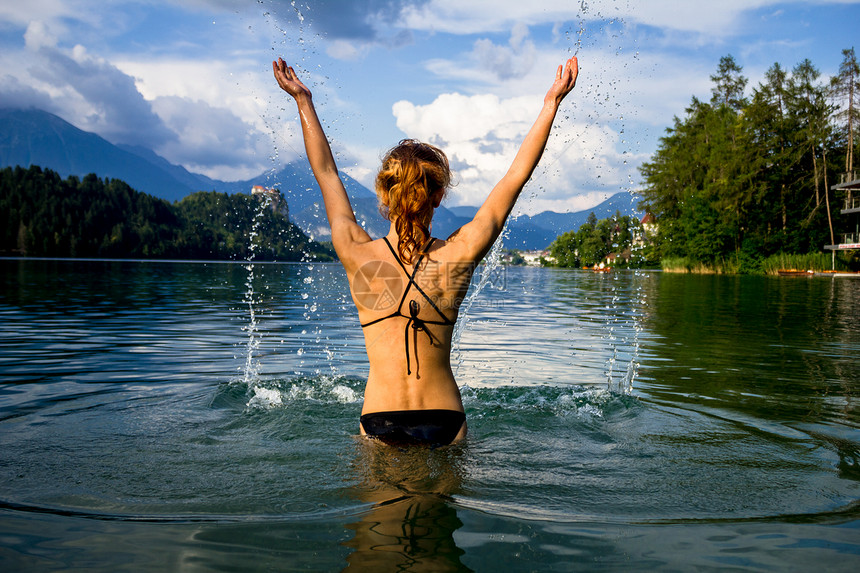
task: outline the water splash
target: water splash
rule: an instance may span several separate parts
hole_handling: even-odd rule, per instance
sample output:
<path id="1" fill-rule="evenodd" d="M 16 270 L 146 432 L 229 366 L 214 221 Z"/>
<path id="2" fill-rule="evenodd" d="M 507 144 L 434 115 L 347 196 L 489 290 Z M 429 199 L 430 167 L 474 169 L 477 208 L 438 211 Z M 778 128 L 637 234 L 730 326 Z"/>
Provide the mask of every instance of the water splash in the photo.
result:
<path id="1" fill-rule="evenodd" d="M 460 348 L 460 339 L 469 321 L 471 309 L 484 287 L 492 282 L 493 277 L 497 277 L 500 266 L 504 240 L 507 235 L 507 223 L 483 261 L 478 272 L 477 280 L 473 277 L 471 286 L 460 307 L 459 316 L 452 337 L 452 361 L 455 377 L 458 373 L 461 366 L 463 357 Z"/>
<path id="2" fill-rule="evenodd" d="M 572 56 L 577 56 L 582 46 L 582 37 L 586 28 L 586 15 L 588 11 L 588 5 L 585 0 L 581 0 L 579 18 L 579 26 L 576 32 L 576 39 L 571 48 L 569 48 L 569 52 L 572 51 Z"/>
<path id="3" fill-rule="evenodd" d="M 619 271 L 613 271 L 612 276 L 611 300 L 606 309 L 606 333 L 603 337 L 609 349 L 609 355 L 606 361 L 606 373 L 607 388 L 610 392 L 622 395 L 632 395 L 634 383 L 639 371 L 640 335 L 642 330 L 641 321 L 642 309 L 645 303 L 642 282 L 642 271 L 635 270 L 630 284 L 619 288 Z M 621 301 L 622 296 L 630 300 Z"/>
<path id="4" fill-rule="evenodd" d="M 644 292 L 642 284 L 642 272 L 637 269 L 634 273 L 636 287 L 636 295 L 635 304 L 631 306 L 631 319 L 633 323 L 633 335 L 630 341 L 631 353 L 621 391 L 624 395 L 631 395 L 634 387 L 634 383 L 639 371 L 640 357 L 640 348 L 641 342 L 640 337 L 642 330 L 642 311 L 645 303 L 644 298 Z"/>
<path id="5" fill-rule="evenodd" d="M 271 410 L 298 403 L 312 404 L 317 407 L 334 404 L 360 404 L 363 399 L 363 380 L 334 375 L 316 374 L 312 376 L 271 380 L 264 383 L 260 383 L 248 388 L 249 392 L 253 391 L 253 396 L 245 403 L 246 408 L 254 410 Z"/>
<path id="6" fill-rule="evenodd" d="M 311 3 L 293 0 L 285 2 L 257 0 L 264 10 L 263 17 L 269 29 L 273 57 L 284 57 L 323 102 L 327 92 L 319 88 L 330 78 L 320 75 L 321 66 L 313 61 L 318 51 L 317 42 L 323 36 L 312 34 L 314 12 Z M 302 141 L 300 126 L 294 105 L 284 94 L 277 92 L 276 99 L 270 101 L 261 117 L 269 132 L 273 151 L 270 157 L 272 167 L 269 177 L 282 192 L 289 205 L 295 205 L 294 200 L 309 194 L 318 196 L 316 216 L 322 225 L 326 225 L 319 188 L 315 185 L 308 187 L 304 185 L 276 185 L 282 168 L 298 158 L 310 174 Z M 323 285 L 319 285 L 315 254 L 307 251 L 301 254 L 300 264 L 292 268 L 299 285 L 301 302 L 304 306 L 303 319 L 305 323 L 290 344 L 295 354 L 299 371 L 304 372 L 308 365 L 313 364 L 319 351 L 325 353 L 331 376 L 339 372 L 333 347 L 319 320 L 325 294 Z M 337 122 L 328 121 L 325 125 L 326 132 L 331 136 Z M 312 228 L 307 233 L 310 240 L 326 240 L 325 236 L 316 236 Z M 322 370 L 314 367 L 313 374 L 320 375 Z M 264 402 L 268 399 L 261 394 L 259 398 Z"/>
<path id="7" fill-rule="evenodd" d="M 245 283 L 246 290 L 242 302 L 248 306 L 249 320 L 242 330 L 247 334 L 246 353 L 243 381 L 250 386 L 257 381 L 259 372 L 259 364 L 256 353 L 261 343 L 262 336 L 259 330 L 259 323 L 256 309 L 260 302 L 260 294 L 255 291 L 255 266 L 254 262 L 257 252 L 260 247 L 260 242 L 259 238 L 266 210 L 271 208 L 271 197 L 267 194 L 262 194 L 256 209 L 249 234 L 249 245 L 246 269 L 248 273 Z"/>

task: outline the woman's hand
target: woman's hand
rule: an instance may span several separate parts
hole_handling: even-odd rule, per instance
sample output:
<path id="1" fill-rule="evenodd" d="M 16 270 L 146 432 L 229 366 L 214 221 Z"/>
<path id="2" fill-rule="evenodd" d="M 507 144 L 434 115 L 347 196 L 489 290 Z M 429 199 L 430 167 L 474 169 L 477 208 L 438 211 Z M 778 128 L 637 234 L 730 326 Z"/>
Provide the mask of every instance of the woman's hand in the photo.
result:
<path id="1" fill-rule="evenodd" d="M 559 65 L 557 69 L 556 78 L 545 97 L 545 103 L 551 103 L 560 104 L 566 95 L 572 90 L 575 85 L 578 74 L 578 59 L 574 56 L 567 61 L 564 65 Z"/>
<path id="2" fill-rule="evenodd" d="M 348 261 L 356 243 L 362 243 L 371 241 L 369 236 L 357 222 L 347 194 L 341 180 L 333 154 L 312 101 L 311 92 L 298 78 L 293 68 L 288 66 L 281 57 L 273 63 L 274 76 L 279 86 L 296 100 L 305 148 L 310 166 L 321 189 L 327 217 L 332 233 L 332 242 L 341 262 Z"/>
<path id="3" fill-rule="evenodd" d="M 277 62 L 273 61 L 273 69 L 275 78 L 281 88 L 297 100 L 304 97 L 311 98 L 311 92 L 298 78 L 293 68 L 287 65 L 282 58 L 278 58 Z"/>
<path id="4" fill-rule="evenodd" d="M 457 233 L 460 241 L 473 261 L 479 262 L 489 250 L 504 227 L 504 224 L 523 188 L 535 169 L 544 151 L 553 123 L 562 101 L 575 85 L 578 73 L 577 57 L 572 57 L 564 65 L 558 66 L 555 79 L 545 97 L 543 106 L 536 120 L 523 141 L 508 171 L 493 189 L 470 223 L 465 224 Z"/>

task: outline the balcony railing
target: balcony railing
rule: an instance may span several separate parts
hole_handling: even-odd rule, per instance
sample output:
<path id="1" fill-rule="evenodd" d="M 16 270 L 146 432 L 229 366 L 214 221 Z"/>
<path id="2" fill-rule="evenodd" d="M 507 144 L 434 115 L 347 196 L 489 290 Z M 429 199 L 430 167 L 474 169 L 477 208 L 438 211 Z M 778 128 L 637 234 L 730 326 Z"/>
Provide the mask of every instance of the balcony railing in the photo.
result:
<path id="1" fill-rule="evenodd" d="M 849 193 L 845 198 L 844 203 L 843 210 L 857 209 L 860 208 L 860 195 L 856 195 Z"/>
<path id="2" fill-rule="evenodd" d="M 839 181 L 839 185 L 844 184 L 852 181 L 856 181 L 858 179 L 858 175 L 860 175 L 857 171 L 852 171 L 848 172 L 840 173 Z"/>

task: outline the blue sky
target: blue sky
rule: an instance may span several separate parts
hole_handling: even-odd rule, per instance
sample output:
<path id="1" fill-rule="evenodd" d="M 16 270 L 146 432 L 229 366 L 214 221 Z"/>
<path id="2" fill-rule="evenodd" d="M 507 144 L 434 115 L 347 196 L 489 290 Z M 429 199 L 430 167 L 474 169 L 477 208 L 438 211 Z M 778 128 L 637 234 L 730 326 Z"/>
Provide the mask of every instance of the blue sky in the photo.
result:
<path id="1" fill-rule="evenodd" d="M 294 105 L 272 80 L 271 59 L 282 55 L 309 85 L 342 169 L 370 188 L 382 153 L 406 136 L 438 143 L 448 154 L 457 174 L 448 205 L 478 204 L 508 167 L 519 143 L 538 112 L 557 65 L 574 53 L 580 57 L 581 76 L 558 118 L 552 141 L 520 204 L 520 212 L 583 210 L 622 190 L 636 190 L 640 184 L 637 167 L 650 157 L 674 115 L 682 115 L 692 96 L 710 100 L 710 77 L 722 56 L 731 53 L 743 67 L 751 90 L 775 61 L 789 69 L 808 57 L 826 79 L 838 69 L 842 49 L 855 46 L 860 1 L 680 0 L 298 0 L 33 0 L 0 4 L 0 105 L 42 108 L 113 142 L 144 145 L 190 170 L 226 180 L 247 179 L 304 155 Z"/>

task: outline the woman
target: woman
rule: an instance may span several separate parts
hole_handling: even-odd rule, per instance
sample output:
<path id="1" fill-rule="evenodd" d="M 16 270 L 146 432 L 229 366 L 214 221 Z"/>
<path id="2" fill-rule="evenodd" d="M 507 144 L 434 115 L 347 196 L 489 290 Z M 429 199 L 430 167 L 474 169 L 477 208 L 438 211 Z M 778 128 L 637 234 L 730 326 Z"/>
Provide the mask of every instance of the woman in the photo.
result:
<path id="1" fill-rule="evenodd" d="M 559 67 L 537 119 L 524 140 L 508 172 L 493 189 L 472 220 L 445 240 L 430 238 L 431 215 L 441 203 L 451 179 L 447 157 L 437 147 L 406 139 L 386 154 L 375 186 L 383 213 L 392 222 L 387 236 L 374 241 L 358 223 L 339 175 L 329 144 L 313 106 L 311 92 L 281 58 L 272 65 L 278 85 L 296 100 L 308 159 L 321 190 L 335 250 L 345 270 L 364 333 L 370 367 L 360 423 L 360 432 L 389 443 L 443 445 L 462 439 L 467 432 L 462 400 L 450 364 L 451 342 L 458 311 L 473 271 L 495 242 L 519 195 L 541 157 L 560 104 L 576 83 L 578 64 L 575 56 Z"/>

